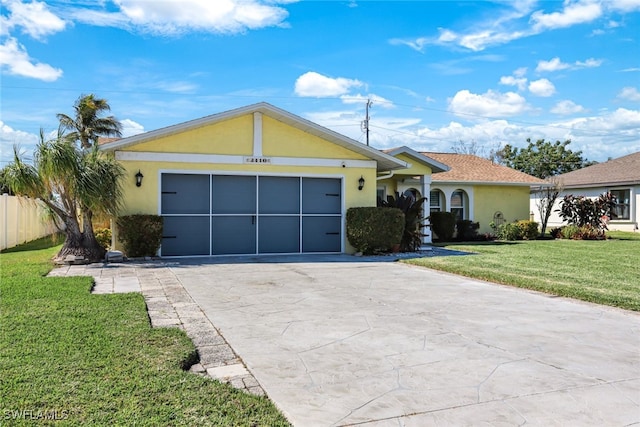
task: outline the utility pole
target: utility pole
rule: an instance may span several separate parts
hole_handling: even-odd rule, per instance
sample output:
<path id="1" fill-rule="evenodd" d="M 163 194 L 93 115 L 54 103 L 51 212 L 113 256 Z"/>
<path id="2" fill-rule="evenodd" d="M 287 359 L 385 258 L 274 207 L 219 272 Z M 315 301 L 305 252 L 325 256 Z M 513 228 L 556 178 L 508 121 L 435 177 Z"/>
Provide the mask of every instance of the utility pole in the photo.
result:
<path id="1" fill-rule="evenodd" d="M 366 145 L 369 146 L 369 110 L 370 108 L 373 104 L 371 100 L 372 99 L 368 99 L 366 105 L 366 112 L 365 119 L 362 123 L 363 130 L 365 131 L 366 135 Z"/>

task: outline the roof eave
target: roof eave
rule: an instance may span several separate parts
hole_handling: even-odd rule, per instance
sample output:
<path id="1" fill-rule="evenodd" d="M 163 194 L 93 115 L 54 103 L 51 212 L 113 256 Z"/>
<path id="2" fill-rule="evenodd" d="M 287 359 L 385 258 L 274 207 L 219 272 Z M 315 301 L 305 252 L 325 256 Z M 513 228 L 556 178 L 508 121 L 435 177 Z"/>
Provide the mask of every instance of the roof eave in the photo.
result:
<path id="1" fill-rule="evenodd" d="M 473 181 L 451 180 L 440 180 L 432 179 L 432 186 L 433 184 L 462 185 L 483 185 L 506 186 L 536 187 L 547 187 L 553 185 L 548 183 L 542 182 L 523 182 L 495 181 L 497 182 L 489 181 Z"/>
<path id="2" fill-rule="evenodd" d="M 425 164 L 431 168 L 433 173 L 448 172 L 451 168 L 447 165 L 435 160 L 412 149 L 406 146 L 402 146 L 390 150 L 387 154 L 394 156 L 401 154 L 404 154 L 414 158 L 424 164 Z"/>

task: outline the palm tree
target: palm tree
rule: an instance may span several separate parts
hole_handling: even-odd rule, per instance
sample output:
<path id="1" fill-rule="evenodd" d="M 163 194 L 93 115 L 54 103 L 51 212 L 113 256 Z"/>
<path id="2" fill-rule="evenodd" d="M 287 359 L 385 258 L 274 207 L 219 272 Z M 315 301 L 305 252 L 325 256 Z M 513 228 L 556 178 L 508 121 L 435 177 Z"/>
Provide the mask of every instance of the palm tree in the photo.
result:
<path id="1" fill-rule="evenodd" d="M 76 100 L 74 105 L 75 115 L 73 118 L 65 114 L 59 113 L 57 117 L 61 125 L 64 130 L 70 131 L 67 136 L 74 141 L 79 141 L 82 148 L 86 149 L 96 145 L 99 136 L 110 136 L 121 137 L 121 124 L 114 116 L 100 117 L 103 112 L 110 111 L 110 107 L 107 101 L 103 99 L 96 98 L 94 94 L 82 95 Z"/>
<path id="2" fill-rule="evenodd" d="M 45 140 L 44 131 L 40 131 L 40 142 L 37 146 L 34 155 L 34 165 L 26 163 L 19 154 L 17 148 L 14 148 L 14 161 L 6 167 L 5 178 L 12 190 L 18 195 L 41 199 L 64 224 L 66 237 L 63 245 L 56 258 L 59 263 L 69 255 L 81 256 L 90 262 L 103 260 L 106 251 L 96 240 L 93 229 L 92 219 L 95 214 L 115 215 L 119 207 L 122 197 L 121 179 L 124 175 L 124 169 L 113 157 L 98 151 L 96 146 L 90 149 L 83 149 L 76 146 L 74 140 L 65 135 L 61 126 L 56 137 L 50 140 Z"/>

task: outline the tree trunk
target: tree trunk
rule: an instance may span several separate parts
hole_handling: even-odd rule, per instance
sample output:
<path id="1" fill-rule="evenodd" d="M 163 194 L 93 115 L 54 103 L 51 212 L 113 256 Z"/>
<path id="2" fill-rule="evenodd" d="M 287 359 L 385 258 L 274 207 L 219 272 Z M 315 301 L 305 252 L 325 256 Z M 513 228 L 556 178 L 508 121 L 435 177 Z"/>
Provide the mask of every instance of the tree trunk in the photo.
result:
<path id="1" fill-rule="evenodd" d="M 98 262 L 103 260 L 105 255 L 105 249 L 100 246 L 93 233 L 93 229 L 90 220 L 88 226 L 85 220 L 84 228 L 84 232 L 80 230 L 80 226 L 76 217 L 69 216 L 63 219 L 66 227 L 65 230 L 66 237 L 63 246 L 56 256 L 55 261 L 61 264 L 69 254 L 79 257 L 83 257 L 86 262 Z"/>

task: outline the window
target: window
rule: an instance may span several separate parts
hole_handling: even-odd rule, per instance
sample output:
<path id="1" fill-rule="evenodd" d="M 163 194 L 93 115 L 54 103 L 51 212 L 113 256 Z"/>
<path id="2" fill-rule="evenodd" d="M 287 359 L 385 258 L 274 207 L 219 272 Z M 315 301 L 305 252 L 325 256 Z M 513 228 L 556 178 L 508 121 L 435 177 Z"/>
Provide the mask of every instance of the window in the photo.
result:
<path id="1" fill-rule="evenodd" d="M 456 215 L 456 220 L 461 220 L 465 219 L 465 214 L 466 196 L 463 190 L 457 190 L 452 193 L 451 200 L 451 212 Z"/>
<path id="2" fill-rule="evenodd" d="M 611 211 L 610 216 L 611 220 L 630 220 L 630 189 L 623 189 L 621 190 L 610 190 L 611 194 L 615 197 L 615 203 Z"/>
<path id="3" fill-rule="evenodd" d="M 430 201 L 430 212 L 441 212 L 443 209 L 441 201 L 441 192 L 438 190 L 432 190 L 429 195 Z"/>

